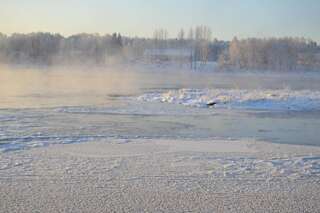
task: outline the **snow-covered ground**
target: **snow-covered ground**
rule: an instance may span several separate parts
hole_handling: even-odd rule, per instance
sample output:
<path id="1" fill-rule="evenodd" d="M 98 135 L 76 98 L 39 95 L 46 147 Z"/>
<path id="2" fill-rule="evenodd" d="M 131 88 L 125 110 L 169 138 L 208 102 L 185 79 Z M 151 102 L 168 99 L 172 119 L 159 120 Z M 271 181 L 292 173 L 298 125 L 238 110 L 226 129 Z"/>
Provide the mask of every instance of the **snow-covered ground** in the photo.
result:
<path id="1" fill-rule="evenodd" d="M 299 111 L 320 110 L 320 91 L 316 91 L 304 90 L 300 91 L 286 90 L 254 90 L 232 89 L 180 89 L 178 90 L 171 90 L 163 92 L 156 92 L 148 93 L 138 97 L 138 100 L 152 102 L 164 102 L 176 104 L 181 104 L 186 106 L 199 107 L 208 107 L 208 104 L 214 104 L 214 107 L 218 108 L 241 109 L 275 110 L 294 110 Z"/>
<path id="2" fill-rule="evenodd" d="M 117 71 L 63 72 L 49 71 L 3 72 L 0 79 L 0 212 L 219 212 L 320 212 L 320 155 L 318 130 L 320 125 L 320 74 L 307 74 L 215 73 L 186 71 L 170 72 L 176 68 L 169 65 L 159 68 L 145 68 L 140 71 Z M 215 106 L 207 106 L 208 102 Z"/>
<path id="3" fill-rule="evenodd" d="M 0 207 L 2 212 L 70 212 L 220 212 L 319 212 L 320 208 L 319 186 L 320 170 L 320 149 L 316 147 L 285 145 L 279 145 L 249 140 L 237 141 L 220 140 L 212 141 L 166 140 L 98 140 L 94 142 L 78 144 L 60 145 L 23 151 L 0 154 Z"/>

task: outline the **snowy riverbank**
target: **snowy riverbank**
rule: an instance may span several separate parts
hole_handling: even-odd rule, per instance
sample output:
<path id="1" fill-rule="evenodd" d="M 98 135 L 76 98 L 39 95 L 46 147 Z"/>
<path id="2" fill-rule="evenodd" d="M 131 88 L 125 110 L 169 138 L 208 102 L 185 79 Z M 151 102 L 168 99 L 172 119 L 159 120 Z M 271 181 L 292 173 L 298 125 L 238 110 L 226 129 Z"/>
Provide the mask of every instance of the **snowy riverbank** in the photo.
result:
<path id="1" fill-rule="evenodd" d="M 23 151 L 4 153 L 0 155 L 0 189 L 2 196 L 0 207 L 5 212 L 60 212 L 110 212 L 114 211 L 137 212 L 201 212 L 221 211 L 226 212 L 255 212 L 259 211 L 280 212 L 299 212 L 303 211 L 316 212 L 320 210 L 319 188 L 320 170 L 320 147 L 281 145 L 247 140 L 237 141 L 224 141 L 158 140 L 137 140 L 119 140 L 90 142 L 81 144 L 57 145 Z"/>

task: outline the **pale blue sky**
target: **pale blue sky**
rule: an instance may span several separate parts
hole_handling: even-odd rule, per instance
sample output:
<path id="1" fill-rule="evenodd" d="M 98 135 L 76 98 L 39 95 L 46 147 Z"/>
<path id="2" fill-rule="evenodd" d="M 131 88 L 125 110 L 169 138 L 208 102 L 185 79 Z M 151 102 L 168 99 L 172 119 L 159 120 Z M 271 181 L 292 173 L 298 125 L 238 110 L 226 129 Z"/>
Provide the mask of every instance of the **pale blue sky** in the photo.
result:
<path id="1" fill-rule="evenodd" d="M 66 35 L 83 32 L 94 33 L 105 33 L 120 32 L 125 35 L 136 36 L 151 36 L 155 28 L 167 28 L 171 37 L 176 36 L 177 32 L 181 27 L 187 28 L 202 24 L 210 26 L 213 32 L 213 36 L 222 39 L 230 39 L 234 36 L 243 37 L 296 36 L 310 38 L 320 42 L 320 0 L 0 0 L 0 31 L 9 34 L 15 32 L 29 32 L 42 31 L 57 32 Z"/>

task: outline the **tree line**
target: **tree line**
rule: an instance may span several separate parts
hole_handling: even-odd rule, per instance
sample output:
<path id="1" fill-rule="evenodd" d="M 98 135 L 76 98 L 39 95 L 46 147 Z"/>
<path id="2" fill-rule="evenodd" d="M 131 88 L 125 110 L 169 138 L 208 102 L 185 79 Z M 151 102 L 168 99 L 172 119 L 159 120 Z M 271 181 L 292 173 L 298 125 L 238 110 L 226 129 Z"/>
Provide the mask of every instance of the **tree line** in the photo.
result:
<path id="1" fill-rule="evenodd" d="M 315 69 L 320 68 L 320 49 L 316 42 L 302 38 L 276 38 L 262 39 L 252 38 L 239 40 L 235 37 L 229 44 L 227 50 L 219 56 L 219 64 L 221 68 L 228 68 L 252 70 L 275 70 L 282 71 L 302 69 Z"/>
<path id="2" fill-rule="evenodd" d="M 0 58 L 1 62 L 18 64 L 25 63 L 51 65 L 58 63 L 81 63 L 85 62 L 98 64 L 105 63 L 106 56 L 111 57 L 121 55 L 121 51 L 123 46 L 122 42 L 122 38 L 120 34 L 117 34 L 101 36 L 96 34 L 80 34 L 71 36 L 66 38 L 58 34 L 44 33 L 32 33 L 28 34 L 12 34 L 10 37 L 0 33 Z"/>
<path id="3" fill-rule="evenodd" d="M 226 69 L 267 70 L 320 69 L 320 47 L 316 42 L 302 38 L 271 38 L 261 39 L 257 38 L 241 39 L 234 38 L 232 41 L 220 41 L 212 37 L 212 32 L 210 28 L 206 26 L 198 26 L 187 30 L 181 29 L 175 37 L 170 37 L 167 29 L 161 29 L 155 30 L 152 38 L 143 38 L 122 36 L 118 33 L 102 35 L 96 34 L 86 34 L 84 33 L 65 37 L 59 34 L 47 33 L 13 34 L 9 36 L 0 33 L 0 63 L 23 64 L 27 63 L 44 65 L 86 63 L 91 64 L 104 65 L 110 63 L 119 63 L 129 61 L 137 61 L 146 59 L 146 54 L 152 50 L 157 53 L 162 53 L 161 60 L 179 60 L 179 54 L 187 59 L 184 63 L 190 63 L 191 67 L 210 62 L 216 62 L 222 70 Z M 175 57 L 170 56 L 162 57 L 169 53 L 175 52 Z"/>
<path id="4" fill-rule="evenodd" d="M 221 52 L 226 48 L 226 42 L 211 39 L 211 30 L 203 25 L 190 30 L 187 36 L 184 30 L 180 30 L 176 37 L 169 37 L 167 30 L 163 29 L 155 30 L 153 38 L 125 37 L 118 33 L 102 35 L 96 34 L 89 34 L 83 33 L 65 37 L 59 34 L 47 33 L 40 32 L 36 33 L 22 34 L 16 33 L 9 36 L 0 33 L 0 63 L 23 64 L 27 63 L 32 64 L 41 64 L 45 65 L 85 63 L 102 65 L 116 62 L 144 60 L 146 55 L 147 50 L 152 50 L 156 49 L 161 51 L 166 49 L 181 50 L 190 52 L 190 60 L 206 62 L 211 61 L 216 61 Z"/>

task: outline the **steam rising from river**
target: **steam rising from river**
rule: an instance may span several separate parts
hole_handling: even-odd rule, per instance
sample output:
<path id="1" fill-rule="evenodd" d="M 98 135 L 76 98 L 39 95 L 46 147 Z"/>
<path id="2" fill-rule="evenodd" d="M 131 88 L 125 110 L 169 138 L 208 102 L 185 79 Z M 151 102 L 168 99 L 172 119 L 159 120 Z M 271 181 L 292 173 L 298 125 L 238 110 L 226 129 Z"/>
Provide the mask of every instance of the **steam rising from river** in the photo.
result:
<path id="1" fill-rule="evenodd" d="M 124 97 L 133 96 L 137 97 L 143 94 L 154 92 L 161 94 L 169 90 L 176 90 L 184 88 L 199 89 L 213 89 L 254 90 L 284 90 L 288 91 L 301 90 L 320 91 L 319 80 L 320 82 L 320 75 L 316 73 L 264 73 L 264 74 L 252 72 L 238 73 L 220 73 L 216 71 L 204 72 L 196 72 L 173 66 L 164 66 L 136 64 L 102 67 L 85 66 L 79 67 L 56 67 L 28 68 L 0 67 L 0 108 L 32 108 L 70 106 L 94 106 L 107 104 L 109 98 L 118 99 Z"/>
<path id="2" fill-rule="evenodd" d="M 69 68 L 58 68 L 46 70 L 40 69 L 18 69 L 0 68 L 0 108 L 8 108 L 12 107 L 17 108 L 34 107 L 49 106 L 80 105 L 103 104 L 107 95 L 121 96 L 122 95 L 133 95 L 137 90 L 137 76 L 131 72 L 121 71 L 115 69 L 105 70 L 101 70 L 93 68 L 89 70 L 83 68 L 79 69 Z"/>

